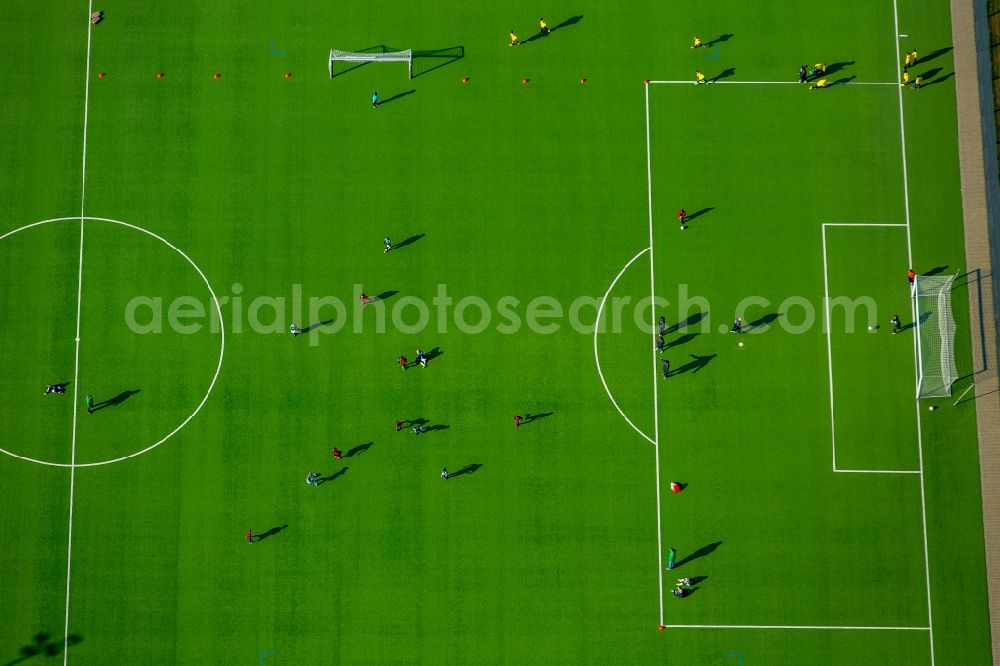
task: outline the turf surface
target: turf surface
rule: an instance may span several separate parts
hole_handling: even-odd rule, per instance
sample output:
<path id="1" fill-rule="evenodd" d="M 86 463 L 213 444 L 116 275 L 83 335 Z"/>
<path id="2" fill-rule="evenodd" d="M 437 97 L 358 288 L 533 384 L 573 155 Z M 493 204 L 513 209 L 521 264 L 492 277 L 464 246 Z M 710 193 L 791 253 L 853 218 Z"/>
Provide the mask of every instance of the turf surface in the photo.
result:
<path id="1" fill-rule="evenodd" d="M 0 31 L 8 103 L 0 114 L 1 234 L 41 220 L 79 215 L 85 183 L 82 274 L 80 219 L 38 225 L 0 240 L 0 299 L 9 332 L 0 359 L 9 398 L 0 409 L 2 449 L 45 462 L 89 464 L 131 455 L 160 441 L 197 409 L 213 379 L 223 341 L 207 286 L 186 257 L 152 236 L 96 217 L 134 224 L 163 238 L 194 261 L 219 297 L 226 344 L 222 370 L 203 409 L 167 442 L 125 462 L 68 469 L 0 456 L 0 662 L 21 663 L 48 651 L 75 663 L 478 663 L 917 664 L 936 663 L 984 663 L 989 653 L 974 403 L 914 406 L 912 329 L 892 337 L 889 316 L 908 316 L 905 227 L 826 227 L 825 222 L 907 223 L 916 271 L 964 272 L 947 2 L 899 7 L 901 47 L 921 49 L 927 88 L 903 91 L 908 178 L 904 194 L 899 96 L 897 77 L 893 3 L 853 0 L 818 17 L 802 3 L 576 4 L 544 9 L 552 34 L 531 40 L 539 7 L 519 0 L 492 9 L 473 5 L 251 7 L 228 2 L 171 4 L 169 14 L 112 2 L 89 47 L 83 5 L 25 6 Z M 370 64 L 328 79 L 325 52 L 379 46 L 464 53 L 464 58 L 419 58 L 410 82 L 403 64 Z M 641 80 L 690 80 L 696 68 L 721 81 L 793 81 L 798 64 L 827 60 L 838 86 L 649 84 Z M 663 380 L 650 361 L 650 288 L 664 303 L 673 375 Z M 829 296 L 872 299 L 878 330 L 834 307 L 827 338 L 822 297 Z M 960 375 L 971 372 L 966 278 L 954 294 Z M 828 341 L 839 469 L 924 470 L 922 475 L 834 473 Z M 622 409 L 659 447 L 637 435 L 610 403 L 594 365 L 595 343 L 604 379 Z M 658 547 L 677 547 L 680 567 L 658 579 Z M 430 365 L 401 371 L 394 359 L 432 350 Z M 668 594 L 680 575 L 701 579 L 687 600 Z M 595 339 L 586 330 L 606 292 L 602 334 Z M 726 332 L 738 312 L 753 329 L 738 338 Z M 396 432 L 396 419 L 425 423 L 428 433 Z M 40 396 L 52 381 L 71 381 L 66 396 Z M 692 215 L 688 231 L 679 231 L 673 213 L 682 206 Z M 163 332 L 138 332 L 125 320 L 131 306 L 141 324 Z M 294 340 L 287 332 L 292 323 L 315 329 Z M 86 392 L 99 402 L 92 416 L 82 406 Z M 714 46 L 689 50 L 695 32 Z M 528 43 L 505 46 L 510 27 Z M 360 308 L 360 292 L 380 299 Z M 386 234 L 400 246 L 384 255 Z M 530 415 L 516 431 L 511 416 Z"/>

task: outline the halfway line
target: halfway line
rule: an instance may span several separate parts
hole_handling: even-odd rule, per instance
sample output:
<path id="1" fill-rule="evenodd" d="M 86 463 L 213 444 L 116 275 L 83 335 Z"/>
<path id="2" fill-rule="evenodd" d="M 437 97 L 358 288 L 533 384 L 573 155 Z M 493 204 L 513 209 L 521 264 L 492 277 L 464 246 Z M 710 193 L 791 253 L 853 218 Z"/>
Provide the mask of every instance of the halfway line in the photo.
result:
<path id="1" fill-rule="evenodd" d="M 76 443 L 78 410 L 80 341 L 84 244 L 84 220 L 86 185 L 86 163 L 89 114 L 89 88 L 91 64 L 92 23 L 90 17 L 93 11 L 93 0 L 88 2 L 87 43 L 82 158 L 79 261 L 78 272 L 78 287 L 76 315 L 73 408 L 69 499 L 67 549 L 66 584 L 63 649 L 64 665 L 68 664 L 71 576 L 74 495 L 75 490 Z"/>

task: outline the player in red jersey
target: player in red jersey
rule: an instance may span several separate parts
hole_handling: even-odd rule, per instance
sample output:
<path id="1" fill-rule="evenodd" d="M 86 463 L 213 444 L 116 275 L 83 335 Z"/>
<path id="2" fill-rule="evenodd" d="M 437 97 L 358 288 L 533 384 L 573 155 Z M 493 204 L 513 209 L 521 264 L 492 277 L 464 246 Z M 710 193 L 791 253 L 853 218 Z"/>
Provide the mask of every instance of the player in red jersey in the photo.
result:
<path id="1" fill-rule="evenodd" d="M 248 543 L 253 543 L 253 537 L 252 530 L 248 530 L 247 534 L 246 535 L 246 539 Z"/>
<path id="2" fill-rule="evenodd" d="M 407 369 L 408 361 L 406 357 L 404 356 L 400 356 L 398 360 L 398 362 L 404 371 Z"/>
<path id="3" fill-rule="evenodd" d="M 519 428 L 524 418 L 520 415 L 515 415 L 514 417 L 514 421 L 515 429 Z"/>
<path id="4" fill-rule="evenodd" d="M 361 304 L 362 307 L 366 305 L 370 300 L 368 296 L 364 293 L 363 292 L 360 296 L 360 300 Z"/>
<path id="5" fill-rule="evenodd" d="M 338 448 L 334 447 L 332 450 L 332 453 L 333 457 L 338 458 L 336 459 L 342 460 L 342 453 Z"/>

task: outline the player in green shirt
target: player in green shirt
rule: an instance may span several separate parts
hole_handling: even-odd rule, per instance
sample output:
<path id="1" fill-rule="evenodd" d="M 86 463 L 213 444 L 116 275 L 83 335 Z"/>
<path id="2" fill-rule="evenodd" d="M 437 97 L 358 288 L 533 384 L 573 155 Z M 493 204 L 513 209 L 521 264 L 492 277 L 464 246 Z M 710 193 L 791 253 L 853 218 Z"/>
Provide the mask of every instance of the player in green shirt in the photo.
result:
<path id="1" fill-rule="evenodd" d="M 85 403 L 88 410 L 88 414 L 92 414 L 94 410 L 94 400 L 92 394 L 87 394 L 85 398 Z"/>

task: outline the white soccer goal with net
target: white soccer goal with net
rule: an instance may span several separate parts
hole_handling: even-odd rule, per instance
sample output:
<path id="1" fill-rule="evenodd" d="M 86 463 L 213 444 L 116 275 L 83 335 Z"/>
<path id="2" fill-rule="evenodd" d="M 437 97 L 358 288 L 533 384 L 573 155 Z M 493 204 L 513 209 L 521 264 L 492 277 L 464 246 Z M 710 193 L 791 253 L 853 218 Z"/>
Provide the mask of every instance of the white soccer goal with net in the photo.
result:
<path id="1" fill-rule="evenodd" d="M 335 62 L 359 63 L 376 62 L 406 62 L 408 66 L 408 78 L 413 79 L 412 50 L 373 52 L 356 52 L 331 49 L 329 59 L 329 72 L 332 79 L 335 75 Z"/>
<path id="2" fill-rule="evenodd" d="M 917 275 L 914 282 L 913 295 L 915 306 L 918 354 L 918 375 L 917 398 L 947 397 L 951 395 L 951 386 L 957 378 L 957 372 L 954 355 L 954 344 L 956 328 L 951 306 L 951 289 L 955 276 L 925 276 Z"/>

